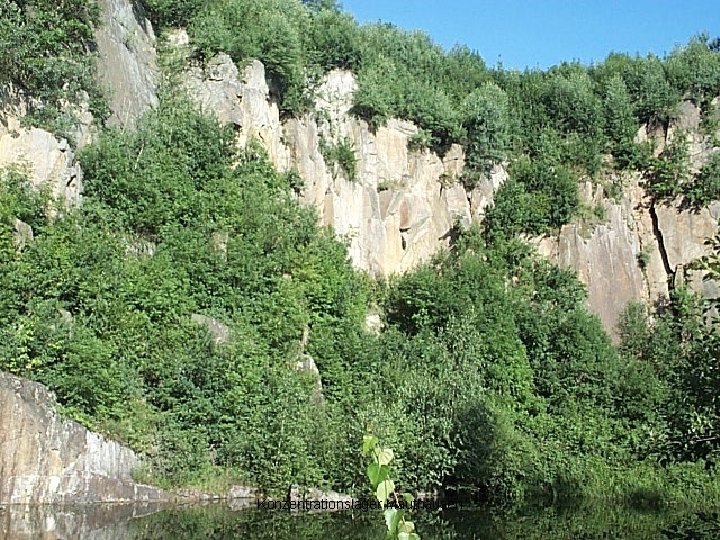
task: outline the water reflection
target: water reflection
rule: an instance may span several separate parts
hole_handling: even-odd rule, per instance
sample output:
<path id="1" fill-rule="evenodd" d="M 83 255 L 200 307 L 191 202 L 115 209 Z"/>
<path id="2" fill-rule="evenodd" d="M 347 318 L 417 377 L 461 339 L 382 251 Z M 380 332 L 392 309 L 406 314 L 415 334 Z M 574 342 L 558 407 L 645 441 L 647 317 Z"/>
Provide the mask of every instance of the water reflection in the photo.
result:
<path id="1" fill-rule="evenodd" d="M 295 513 L 257 510 L 253 505 L 236 505 L 235 509 L 222 504 L 204 506 L 182 507 L 163 507 L 155 505 L 99 505 L 79 507 L 8 507 L 0 512 L 0 538 L 11 540 L 39 539 L 50 540 L 200 540 L 252 539 L 263 540 L 317 540 L 331 538 L 366 540 L 384 538 L 382 514 L 376 513 Z M 453 508 L 440 512 L 417 512 L 414 520 L 424 540 L 472 539 L 477 540 L 552 540 L 569 539 L 588 540 L 612 538 L 620 540 L 666 540 L 671 538 L 680 540 L 720 538 L 720 520 L 718 514 L 686 512 L 643 513 L 598 505 L 593 507 L 568 511 L 548 509 L 512 514 L 470 508 L 464 509 Z"/>
<path id="2" fill-rule="evenodd" d="M 168 507 L 155 504 L 114 504 L 108 505 L 57 506 L 5 506 L 0 511 L 0 538 L 7 540 L 34 540 L 38 539 L 49 540 L 81 539 L 104 540 L 127 540 L 132 538 L 129 528 L 130 522 L 135 519 L 160 512 Z"/>

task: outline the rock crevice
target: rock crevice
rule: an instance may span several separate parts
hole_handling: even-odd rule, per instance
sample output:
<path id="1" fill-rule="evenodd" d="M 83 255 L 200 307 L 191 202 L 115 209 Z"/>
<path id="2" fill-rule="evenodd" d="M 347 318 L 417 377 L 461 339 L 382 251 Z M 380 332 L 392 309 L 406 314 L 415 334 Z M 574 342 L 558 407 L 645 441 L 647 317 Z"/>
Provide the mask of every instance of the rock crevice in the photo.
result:
<path id="1" fill-rule="evenodd" d="M 656 202 L 652 201 L 648 210 L 652 225 L 653 233 L 657 243 L 659 253 L 669 282 L 671 281 L 674 275 L 674 271 L 670 264 L 667 251 L 660 226 L 656 208 Z"/>

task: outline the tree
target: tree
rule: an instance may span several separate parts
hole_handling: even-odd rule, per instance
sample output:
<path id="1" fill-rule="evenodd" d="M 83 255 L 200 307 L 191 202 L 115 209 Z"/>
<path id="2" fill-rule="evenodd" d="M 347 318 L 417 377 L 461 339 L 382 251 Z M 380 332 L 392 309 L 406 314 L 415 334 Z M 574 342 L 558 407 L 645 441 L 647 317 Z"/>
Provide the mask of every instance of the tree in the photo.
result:
<path id="1" fill-rule="evenodd" d="M 603 95 L 603 102 L 605 122 L 605 130 L 614 154 L 619 157 L 622 163 L 628 163 L 634 148 L 634 137 L 639 123 L 634 114 L 632 98 L 622 77 L 616 74 L 604 82 Z"/>
<path id="2" fill-rule="evenodd" d="M 462 110 L 462 123 L 467 132 L 467 158 L 469 167 L 476 170 L 483 170 L 487 164 L 501 162 L 507 157 L 510 141 L 508 98 L 504 91 L 494 83 L 487 82 L 467 96 L 463 103 Z"/>

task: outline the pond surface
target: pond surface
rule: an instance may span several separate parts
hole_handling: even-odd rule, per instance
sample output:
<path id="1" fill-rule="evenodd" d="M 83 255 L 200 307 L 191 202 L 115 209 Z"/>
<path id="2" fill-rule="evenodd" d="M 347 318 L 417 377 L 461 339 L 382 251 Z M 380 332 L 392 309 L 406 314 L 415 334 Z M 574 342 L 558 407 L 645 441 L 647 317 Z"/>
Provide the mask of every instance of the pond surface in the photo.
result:
<path id="1" fill-rule="evenodd" d="M 50 540 L 70 539 L 115 540 L 196 540 L 257 539 L 261 540 L 384 539 L 383 518 L 379 512 L 357 512 L 315 513 L 260 510 L 250 501 L 246 508 L 234 510 L 223 504 L 202 506 L 165 508 L 151 505 L 103 505 L 80 507 L 7 507 L 0 512 L 0 538 L 11 540 L 41 539 Z M 504 514 L 473 508 L 448 508 L 441 511 L 416 511 L 414 520 L 423 540 L 458 539 L 491 540 L 579 540 L 602 539 L 665 540 L 669 539 L 688 540 L 720 538 L 720 520 L 717 513 L 673 512 L 640 512 L 599 505 L 578 510 L 547 509 L 524 513 Z"/>

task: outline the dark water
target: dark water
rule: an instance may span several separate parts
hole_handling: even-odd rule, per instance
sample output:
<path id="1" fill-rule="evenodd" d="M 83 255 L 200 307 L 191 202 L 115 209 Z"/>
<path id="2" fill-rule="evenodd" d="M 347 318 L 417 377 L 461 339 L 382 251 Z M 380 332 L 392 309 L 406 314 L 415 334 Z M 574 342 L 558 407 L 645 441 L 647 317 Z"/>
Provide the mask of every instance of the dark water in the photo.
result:
<path id="1" fill-rule="evenodd" d="M 10 540 L 41 539 L 144 540 L 256 539 L 261 540 L 384 539 L 383 518 L 379 512 L 295 513 L 255 509 L 252 504 L 247 508 L 233 510 L 225 505 L 165 508 L 154 506 L 132 505 L 108 505 L 84 507 L 6 508 L 0 512 L 0 538 Z M 508 540 L 514 539 L 571 540 L 609 539 L 666 540 L 720 539 L 720 516 L 715 513 L 679 512 L 640 512 L 598 505 L 593 507 L 564 511 L 555 509 L 509 514 L 469 508 L 450 508 L 440 511 L 417 511 L 414 520 L 423 540 L 457 539 Z"/>

